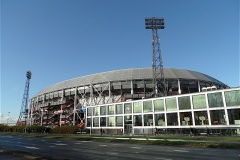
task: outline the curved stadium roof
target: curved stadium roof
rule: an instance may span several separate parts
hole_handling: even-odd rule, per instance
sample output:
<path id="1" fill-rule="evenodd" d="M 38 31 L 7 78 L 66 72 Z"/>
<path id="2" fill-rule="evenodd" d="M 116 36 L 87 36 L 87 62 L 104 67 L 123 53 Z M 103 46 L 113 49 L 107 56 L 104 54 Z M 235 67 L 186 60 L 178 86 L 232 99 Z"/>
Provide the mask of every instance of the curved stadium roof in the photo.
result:
<path id="1" fill-rule="evenodd" d="M 132 69 L 128 69 L 111 71 L 98 73 L 90 75 L 80 77 L 60 82 L 52 85 L 44 89 L 35 95 L 35 96 L 50 92 L 72 87 L 89 85 L 90 84 L 95 84 L 107 82 L 133 80 L 152 79 L 152 68 L 134 68 Z M 214 78 L 205 74 L 199 72 L 187 70 L 170 68 L 164 68 L 164 73 L 165 79 L 182 79 L 197 80 L 211 82 L 222 85 L 226 86 L 225 84 Z"/>

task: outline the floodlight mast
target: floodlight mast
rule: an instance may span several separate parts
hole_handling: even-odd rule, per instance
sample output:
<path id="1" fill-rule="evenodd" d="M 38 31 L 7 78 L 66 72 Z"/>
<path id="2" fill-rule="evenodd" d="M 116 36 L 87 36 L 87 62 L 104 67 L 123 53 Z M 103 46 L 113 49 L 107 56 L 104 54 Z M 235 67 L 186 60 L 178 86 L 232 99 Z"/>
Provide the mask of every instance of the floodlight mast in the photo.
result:
<path id="1" fill-rule="evenodd" d="M 162 18 L 150 17 L 152 18 L 145 18 L 145 28 L 148 29 L 152 29 L 152 66 L 153 82 L 153 93 L 155 97 L 162 96 L 166 96 L 166 87 L 163 69 L 163 63 L 161 51 L 160 46 L 160 40 L 158 34 L 158 29 L 163 29 L 165 28 L 164 23 L 164 19 Z"/>
<path id="2" fill-rule="evenodd" d="M 26 126 L 27 125 L 27 121 L 28 107 L 27 109 L 28 103 L 29 92 L 29 88 L 30 80 L 32 75 L 31 71 L 27 71 L 26 76 L 27 78 L 25 86 L 24 93 L 23 97 L 22 102 L 20 113 L 17 123 L 17 125 L 24 125 Z M 26 127 L 25 130 L 26 132 Z"/>

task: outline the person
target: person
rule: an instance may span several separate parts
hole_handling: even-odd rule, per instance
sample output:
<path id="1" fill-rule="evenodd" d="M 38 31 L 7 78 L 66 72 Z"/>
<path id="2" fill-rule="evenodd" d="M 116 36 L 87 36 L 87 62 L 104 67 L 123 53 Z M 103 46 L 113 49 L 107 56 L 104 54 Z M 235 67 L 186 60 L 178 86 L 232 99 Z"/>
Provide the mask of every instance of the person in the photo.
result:
<path id="1" fill-rule="evenodd" d="M 103 133 L 103 129 L 101 127 L 100 132 L 102 136 Z"/>
<path id="2" fill-rule="evenodd" d="M 207 127 L 207 136 L 209 136 L 210 135 L 210 131 Z"/>
<path id="3" fill-rule="evenodd" d="M 155 129 L 155 135 L 159 134 L 158 133 L 157 126 Z"/>

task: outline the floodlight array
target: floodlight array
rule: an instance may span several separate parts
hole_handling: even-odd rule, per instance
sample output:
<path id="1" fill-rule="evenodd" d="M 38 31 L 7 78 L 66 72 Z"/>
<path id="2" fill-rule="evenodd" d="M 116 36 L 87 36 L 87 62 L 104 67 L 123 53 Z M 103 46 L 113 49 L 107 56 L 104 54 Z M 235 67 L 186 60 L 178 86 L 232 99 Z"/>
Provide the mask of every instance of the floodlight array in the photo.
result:
<path id="1" fill-rule="evenodd" d="M 148 29 L 164 29 L 165 28 L 164 23 L 164 19 L 163 18 L 159 18 L 153 17 L 151 18 L 146 18 L 145 21 L 145 28 Z"/>

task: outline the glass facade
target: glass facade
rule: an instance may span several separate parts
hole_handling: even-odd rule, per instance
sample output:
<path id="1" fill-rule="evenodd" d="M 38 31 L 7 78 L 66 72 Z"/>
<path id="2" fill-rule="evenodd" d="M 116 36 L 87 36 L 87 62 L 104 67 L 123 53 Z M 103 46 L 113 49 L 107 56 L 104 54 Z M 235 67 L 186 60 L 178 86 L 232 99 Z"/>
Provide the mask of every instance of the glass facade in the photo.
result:
<path id="1" fill-rule="evenodd" d="M 124 133 L 124 131 L 133 132 L 141 132 L 141 128 L 151 129 L 156 128 L 165 129 L 178 128 L 186 129 L 190 127 L 204 129 L 213 127 L 216 128 L 223 128 L 240 127 L 240 88 L 235 89 L 217 90 L 208 92 L 194 93 L 167 97 L 163 97 L 124 102 L 113 104 L 115 103 L 104 105 L 99 105 L 87 107 L 86 112 L 87 110 L 86 117 L 87 127 L 97 128 L 101 127 L 112 128 L 121 128 Z M 233 133 L 240 135 L 240 129 Z M 150 133 L 147 129 L 144 133 Z"/>

